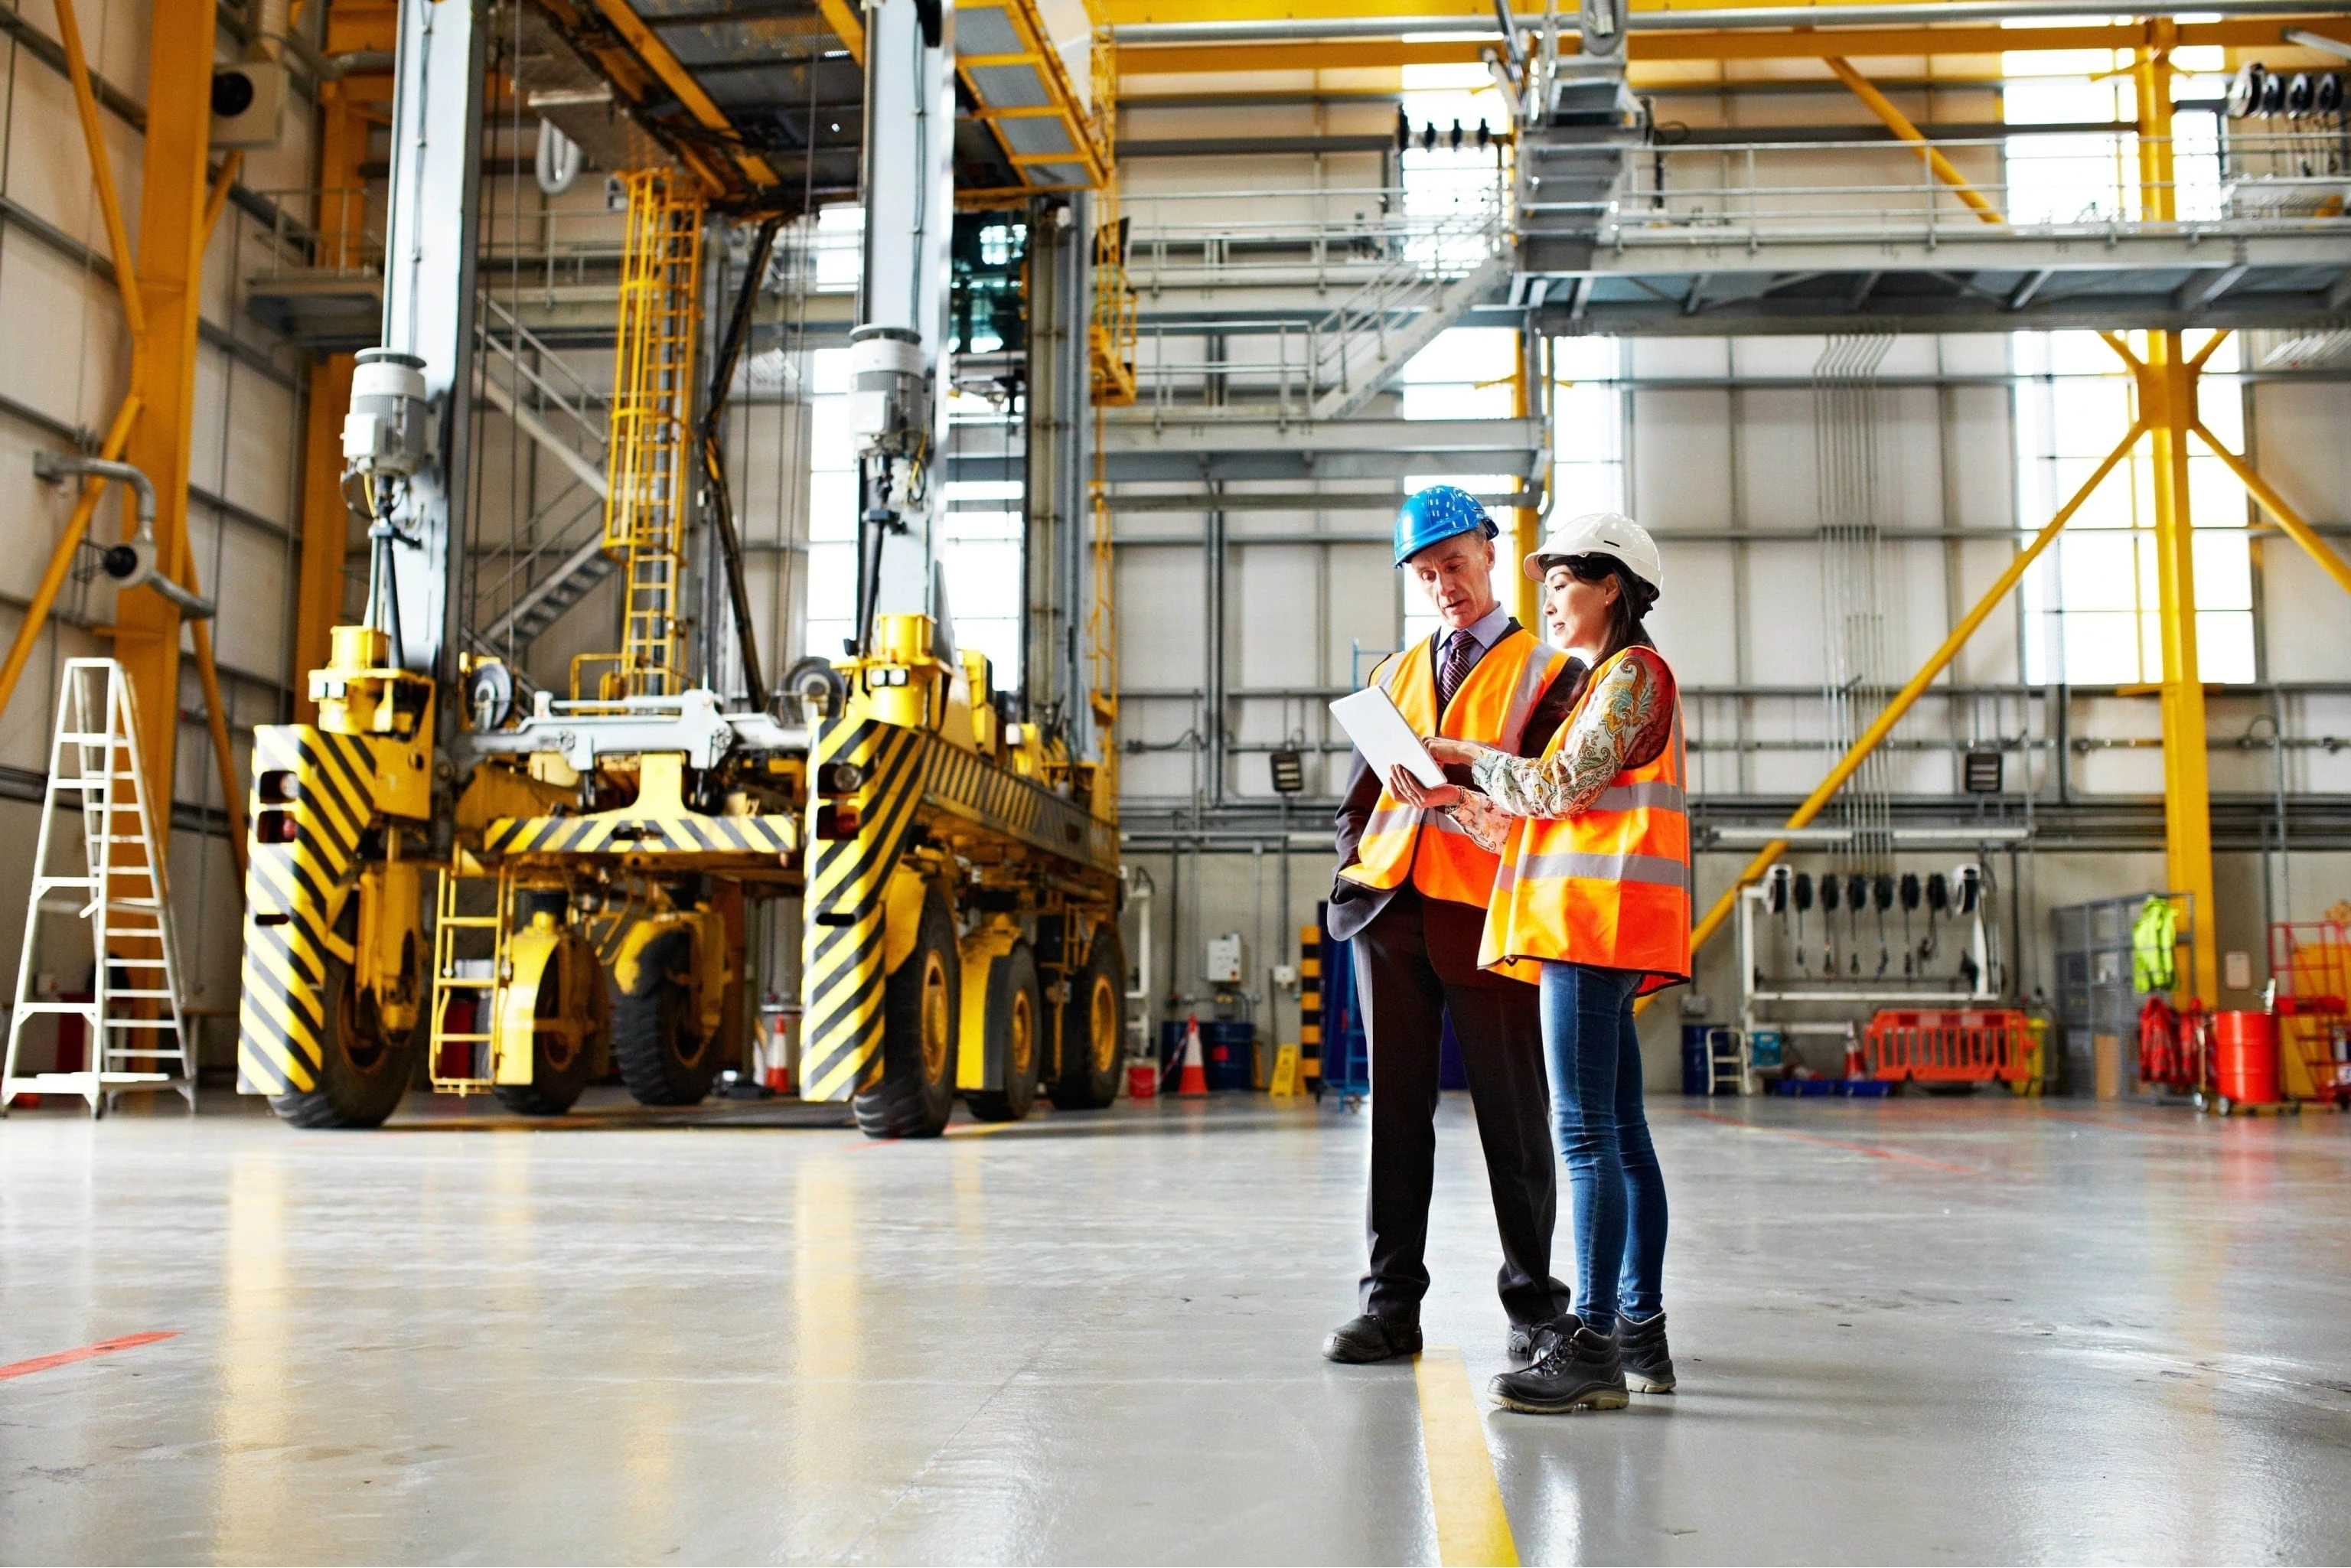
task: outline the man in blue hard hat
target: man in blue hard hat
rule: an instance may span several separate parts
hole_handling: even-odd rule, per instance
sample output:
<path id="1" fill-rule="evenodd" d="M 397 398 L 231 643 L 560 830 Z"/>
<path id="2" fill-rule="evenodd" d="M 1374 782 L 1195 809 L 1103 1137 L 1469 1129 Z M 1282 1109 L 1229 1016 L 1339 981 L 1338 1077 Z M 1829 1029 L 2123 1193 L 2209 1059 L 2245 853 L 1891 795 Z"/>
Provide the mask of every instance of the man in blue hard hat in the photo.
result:
<path id="1" fill-rule="evenodd" d="M 1326 914 L 1332 936 L 1350 941 L 1371 1056 L 1371 1166 L 1367 1218 L 1370 1266 L 1360 1285 L 1360 1314 L 1330 1335 L 1324 1354 L 1335 1362 L 1378 1362 L 1420 1350 L 1419 1307 L 1430 1282 L 1424 1259 L 1433 1177 L 1442 1030 L 1450 1017 L 1472 1095 L 1504 1254 L 1498 1287 L 1511 1325 L 1507 1348 L 1521 1359 L 1539 1357 L 1570 1303 L 1568 1289 L 1549 1271 L 1557 1197 L 1536 987 L 1479 968 L 1479 947 L 1499 862 L 1443 810 L 1418 810 L 1395 799 L 1358 751 L 1336 824 L 1340 868 Z M 1572 707 L 1583 668 L 1522 629 L 1499 602 L 1493 587 L 1496 527 L 1473 496 L 1442 485 L 1408 497 L 1395 523 L 1395 560 L 1438 615 L 1437 632 L 1383 661 L 1373 674 L 1416 732 L 1477 741 L 1530 757 L 1539 756 Z M 1452 782 L 1471 789 L 1468 768 L 1451 768 Z"/>

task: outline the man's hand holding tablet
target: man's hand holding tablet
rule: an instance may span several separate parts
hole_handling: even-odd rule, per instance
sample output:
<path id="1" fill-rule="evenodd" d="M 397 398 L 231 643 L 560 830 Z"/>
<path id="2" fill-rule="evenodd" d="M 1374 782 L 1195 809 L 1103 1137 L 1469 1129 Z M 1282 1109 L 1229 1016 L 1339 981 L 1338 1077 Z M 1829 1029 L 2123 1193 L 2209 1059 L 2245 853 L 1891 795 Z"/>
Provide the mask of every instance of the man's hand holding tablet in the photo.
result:
<path id="1" fill-rule="evenodd" d="M 1403 801 L 1421 810 L 1441 808 L 1458 802 L 1461 792 L 1447 781 L 1442 769 L 1384 688 L 1374 686 L 1332 702 L 1330 708 L 1368 763 L 1387 783 L 1391 793 Z"/>

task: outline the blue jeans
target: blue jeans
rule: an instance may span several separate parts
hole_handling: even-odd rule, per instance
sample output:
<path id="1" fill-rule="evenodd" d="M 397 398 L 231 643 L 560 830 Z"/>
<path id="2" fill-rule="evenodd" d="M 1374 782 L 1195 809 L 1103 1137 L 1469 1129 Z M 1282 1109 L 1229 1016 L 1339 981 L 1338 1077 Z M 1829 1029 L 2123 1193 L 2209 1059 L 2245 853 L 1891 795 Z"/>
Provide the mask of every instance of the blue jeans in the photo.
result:
<path id="1" fill-rule="evenodd" d="M 1556 1142 L 1569 1176 L 1577 1261 L 1576 1312 L 1598 1333 L 1613 1333 L 1620 1312 L 1646 1320 L 1662 1310 L 1661 1275 L 1667 1228 L 1667 1200 L 1643 1110 L 1642 1063 L 1632 1012 L 1637 974 L 1563 962 L 1545 962 L 1541 977 L 1541 1018 L 1553 1104 Z"/>

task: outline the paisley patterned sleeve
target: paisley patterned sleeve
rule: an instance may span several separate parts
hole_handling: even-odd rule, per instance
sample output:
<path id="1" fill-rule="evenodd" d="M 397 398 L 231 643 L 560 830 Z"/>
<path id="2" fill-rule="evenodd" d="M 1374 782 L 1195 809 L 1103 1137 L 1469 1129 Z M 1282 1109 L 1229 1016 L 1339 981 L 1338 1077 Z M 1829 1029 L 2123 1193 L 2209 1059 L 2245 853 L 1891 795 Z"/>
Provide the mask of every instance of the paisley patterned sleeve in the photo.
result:
<path id="1" fill-rule="evenodd" d="M 1481 848 L 1490 853 L 1500 854 L 1505 846 L 1512 816 L 1482 795 L 1465 791 L 1458 803 L 1445 810 Z"/>
<path id="2" fill-rule="evenodd" d="M 1567 818 L 1586 810 L 1619 773 L 1644 750 L 1655 751 L 1644 744 L 1665 718 L 1672 693 L 1656 674 L 1649 659 L 1636 656 L 1618 661 L 1586 701 L 1558 753 L 1538 758 L 1520 758 L 1499 751 L 1487 750 L 1472 764 L 1473 781 L 1499 809 L 1511 815 L 1536 818 Z"/>

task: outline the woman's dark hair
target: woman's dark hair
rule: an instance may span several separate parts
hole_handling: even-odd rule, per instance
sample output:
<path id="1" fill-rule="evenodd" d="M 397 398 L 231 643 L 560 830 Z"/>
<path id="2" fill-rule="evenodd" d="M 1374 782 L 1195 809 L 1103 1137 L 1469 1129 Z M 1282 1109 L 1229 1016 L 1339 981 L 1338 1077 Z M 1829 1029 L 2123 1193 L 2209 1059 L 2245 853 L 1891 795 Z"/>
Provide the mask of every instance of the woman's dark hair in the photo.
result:
<path id="1" fill-rule="evenodd" d="M 1555 567 L 1564 567 L 1578 581 L 1595 586 L 1615 580 L 1620 592 L 1611 610 L 1610 625 L 1598 657 L 1603 664 L 1629 646 L 1655 646 L 1644 625 L 1644 618 L 1658 599 L 1658 590 L 1639 578 L 1614 557 L 1604 554 L 1547 557 L 1541 563 L 1546 575 Z"/>

